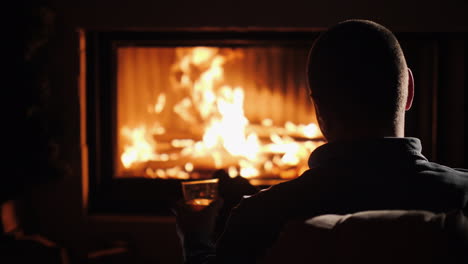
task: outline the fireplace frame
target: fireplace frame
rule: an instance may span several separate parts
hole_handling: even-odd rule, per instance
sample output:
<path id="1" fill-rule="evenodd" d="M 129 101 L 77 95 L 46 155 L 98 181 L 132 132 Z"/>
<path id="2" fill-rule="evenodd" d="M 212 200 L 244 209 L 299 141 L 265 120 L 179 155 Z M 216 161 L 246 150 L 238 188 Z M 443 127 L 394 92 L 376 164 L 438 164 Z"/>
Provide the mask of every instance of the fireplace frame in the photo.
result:
<path id="1" fill-rule="evenodd" d="M 310 47 L 316 37 L 320 34 L 320 30 L 314 29 L 294 29 L 286 28 L 274 29 L 202 28 L 200 29 L 177 29 L 149 31 L 101 31 L 97 30 L 83 31 L 81 35 L 81 40 L 84 47 L 83 58 L 85 81 L 82 88 L 84 92 L 82 103 L 85 107 L 81 118 L 86 128 L 84 132 L 86 139 L 84 143 L 87 147 L 84 166 L 87 173 L 87 197 L 88 213 L 93 214 L 129 214 L 170 215 L 170 206 L 182 197 L 180 186 L 181 180 L 164 179 L 128 178 L 115 178 L 114 164 L 117 138 L 116 131 L 116 51 L 118 47 L 127 46 L 156 46 L 160 47 L 189 46 L 208 46 L 229 47 L 278 45 L 285 46 Z"/>

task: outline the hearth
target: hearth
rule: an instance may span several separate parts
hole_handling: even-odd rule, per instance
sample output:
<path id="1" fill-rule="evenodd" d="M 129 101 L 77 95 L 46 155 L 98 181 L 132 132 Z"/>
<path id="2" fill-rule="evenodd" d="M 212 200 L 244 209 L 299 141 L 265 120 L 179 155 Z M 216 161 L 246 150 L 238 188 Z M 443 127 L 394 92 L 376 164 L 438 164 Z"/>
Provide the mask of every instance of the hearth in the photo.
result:
<path id="1" fill-rule="evenodd" d="M 114 210 L 119 207 L 142 208 L 150 201 L 161 209 L 180 196 L 179 181 L 212 177 L 213 172 L 219 169 L 225 169 L 231 177 L 244 177 L 255 185 L 267 186 L 298 177 L 307 167 L 309 153 L 325 142 L 316 122 L 312 103 L 307 92 L 305 70 L 308 50 L 317 33 L 306 30 L 226 30 L 202 29 L 196 31 L 178 30 L 153 32 L 125 31 L 91 31 L 81 34 L 86 52 L 86 116 L 89 159 L 90 199 L 100 210 L 104 207 Z"/>

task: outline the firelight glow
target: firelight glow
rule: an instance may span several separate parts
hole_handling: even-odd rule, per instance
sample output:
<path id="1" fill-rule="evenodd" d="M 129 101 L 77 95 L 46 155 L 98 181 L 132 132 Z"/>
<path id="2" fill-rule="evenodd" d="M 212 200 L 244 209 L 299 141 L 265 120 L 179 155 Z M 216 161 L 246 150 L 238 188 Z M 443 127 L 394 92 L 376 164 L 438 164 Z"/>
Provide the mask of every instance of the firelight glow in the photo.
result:
<path id="1" fill-rule="evenodd" d="M 191 124 L 202 125 L 200 138 L 175 138 L 165 143 L 156 139 L 155 135 L 165 135 L 170 132 L 170 128 L 159 125 L 153 128 L 143 125 L 137 127 L 121 126 L 120 132 L 126 142 L 119 159 L 126 169 L 130 169 L 139 164 L 151 161 L 171 162 L 181 159 L 180 165 L 165 169 L 145 169 L 147 176 L 154 178 L 186 178 L 200 167 L 222 168 L 226 168 L 231 178 L 240 175 L 246 178 L 257 177 L 262 174 L 279 175 L 283 178 L 295 177 L 304 169 L 308 155 L 324 141 L 312 140 L 321 137 L 320 131 L 315 123 L 305 124 L 295 124 L 289 121 L 282 127 L 276 126 L 271 118 L 265 118 L 260 125 L 251 124 L 244 111 L 245 90 L 240 86 L 231 86 L 225 82 L 224 65 L 229 61 L 242 58 L 242 51 L 236 51 L 226 54 L 221 54 L 218 48 L 210 47 L 176 48 L 177 59 L 171 67 L 176 88 L 187 93 L 176 102 L 169 103 L 168 94 L 159 93 L 155 104 L 147 110 L 154 114 L 160 114 L 168 108 L 174 116 Z M 259 126 L 268 128 L 269 137 L 258 133 Z M 295 173 L 282 173 L 282 168 L 289 168 L 297 166 Z"/>

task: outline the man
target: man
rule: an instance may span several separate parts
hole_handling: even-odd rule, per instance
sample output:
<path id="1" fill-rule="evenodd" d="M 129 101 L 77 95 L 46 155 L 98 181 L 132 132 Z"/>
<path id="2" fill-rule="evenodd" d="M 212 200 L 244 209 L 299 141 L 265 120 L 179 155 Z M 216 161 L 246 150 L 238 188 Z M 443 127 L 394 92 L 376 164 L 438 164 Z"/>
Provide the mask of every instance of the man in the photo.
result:
<path id="1" fill-rule="evenodd" d="M 414 93 L 413 77 L 396 38 L 388 29 L 371 21 L 351 20 L 337 24 L 319 37 L 310 52 L 308 68 L 308 80 L 320 127 L 328 143 L 316 149 L 311 155 L 309 161 L 310 169 L 298 178 L 272 187 L 243 200 L 232 211 L 223 233 L 210 252 L 210 243 L 200 243 L 203 231 L 211 230 L 209 225 L 188 228 L 186 220 L 192 216 L 191 222 L 196 222 L 197 217 L 204 217 L 203 223 L 211 223 L 219 203 L 213 205 L 197 216 L 179 215 L 178 220 L 182 232 L 186 232 L 185 243 L 187 262 L 202 262 L 212 260 L 221 263 L 253 263 L 264 254 L 267 248 L 273 244 L 284 224 L 293 219 L 304 219 L 323 214 L 345 214 L 368 210 L 391 209 L 415 209 L 442 212 L 465 208 L 465 215 L 468 199 L 468 171 L 454 169 L 430 162 L 421 153 L 421 144 L 417 138 L 404 138 L 405 111 L 410 109 Z"/>

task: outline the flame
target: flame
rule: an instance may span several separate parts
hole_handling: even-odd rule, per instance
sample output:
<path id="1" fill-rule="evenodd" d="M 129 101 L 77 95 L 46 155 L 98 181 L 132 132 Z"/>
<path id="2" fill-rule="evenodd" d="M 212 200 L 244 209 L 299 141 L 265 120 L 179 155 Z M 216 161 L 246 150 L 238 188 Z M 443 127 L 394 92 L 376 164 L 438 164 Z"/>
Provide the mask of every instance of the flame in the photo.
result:
<path id="1" fill-rule="evenodd" d="M 130 168 L 133 163 L 137 162 L 142 162 L 156 159 L 154 144 L 150 138 L 148 138 L 148 133 L 146 132 L 146 128 L 143 126 L 133 129 L 126 127 L 122 127 L 122 133 L 125 137 L 129 139 L 131 143 L 124 147 L 124 152 L 121 157 L 121 161 L 125 168 Z"/>
<path id="2" fill-rule="evenodd" d="M 185 92 L 186 96 L 172 104 L 172 111 L 189 126 L 197 127 L 202 125 L 202 134 L 200 139 L 178 138 L 170 140 L 168 145 L 179 152 L 165 153 L 159 149 L 158 144 L 154 139 L 154 135 L 162 135 L 166 134 L 166 129 L 159 124 L 150 129 L 145 126 L 140 126 L 136 128 L 122 127 L 120 132 L 129 143 L 124 146 L 121 158 L 122 165 L 128 169 L 136 164 L 151 161 L 167 162 L 184 158 L 185 162 L 181 162 L 179 166 L 167 168 L 145 169 L 145 174 L 152 178 L 158 178 L 165 179 L 170 178 L 189 179 L 198 166 L 194 159 L 201 158 L 206 161 L 209 156 L 215 168 L 228 168 L 229 177 L 235 177 L 239 175 L 246 178 L 258 177 L 262 174 L 279 175 L 286 178 L 290 178 L 307 169 L 307 158 L 311 151 L 324 142 L 307 140 L 322 136 L 316 124 L 295 124 L 289 121 L 285 123 L 283 128 L 275 126 L 273 120 L 268 118 L 261 121 L 262 127 L 267 127 L 273 131 L 268 138 L 261 138 L 256 132 L 251 129 L 252 125 L 244 112 L 244 101 L 245 95 L 243 87 L 232 87 L 224 82 L 224 63 L 243 56 L 238 51 L 222 55 L 219 49 L 210 47 L 195 47 L 193 48 L 176 48 L 177 59 L 172 68 L 175 87 Z M 160 93 L 154 106 L 149 106 L 149 112 L 156 115 L 161 113 L 165 108 L 169 107 L 166 94 Z M 293 172 L 289 169 L 293 166 L 298 167 Z M 298 142 L 294 137 L 306 139 Z"/>
<path id="3" fill-rule="evenodd" d="M 194 167 L 192 163 L 188 162 L 189 163 L 186 163 L 184 167 L 187 172 L 189 172 L 193 171 Z"/>
<path id="4" fill-rule="evenodd" d="M 157 113 L 161 113 L 164 108 L 166 101 L 166 97 L 164 93 L 163 93 L 159 95 L 156 104 L 154 106 L 154 112 Z"/>
<path id="5" fill-rule="evenodd" d="M 232 178 L 236 177 L 237 175 L 238 177 L 238 172 L 236 167 L 232 166 L 231 165 L 228 169 L 228 175 Z"/>

